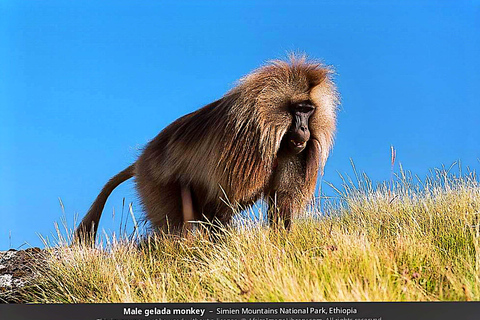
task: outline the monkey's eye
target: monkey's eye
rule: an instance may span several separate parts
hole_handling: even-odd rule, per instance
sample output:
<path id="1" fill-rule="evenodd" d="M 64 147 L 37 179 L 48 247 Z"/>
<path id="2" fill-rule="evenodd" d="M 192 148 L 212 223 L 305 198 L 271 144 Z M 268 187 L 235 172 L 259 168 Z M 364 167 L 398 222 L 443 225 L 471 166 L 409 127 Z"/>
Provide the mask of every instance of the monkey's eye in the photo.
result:
<path id="1" fill-rule="evenodd" d="M 295 105 L 294 108 L 295 112 L 304 113 L 308 113 L 313 112 L 315 108 L 314 107 L 309 101 L 305 101 L 307 102 L 302 102 Z"/>

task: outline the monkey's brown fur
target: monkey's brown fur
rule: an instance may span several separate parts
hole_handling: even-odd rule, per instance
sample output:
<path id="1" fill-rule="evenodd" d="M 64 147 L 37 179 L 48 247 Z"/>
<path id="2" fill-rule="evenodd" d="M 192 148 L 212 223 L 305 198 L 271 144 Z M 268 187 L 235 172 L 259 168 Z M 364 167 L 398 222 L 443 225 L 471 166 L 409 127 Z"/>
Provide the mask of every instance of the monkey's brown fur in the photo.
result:
<path id="1" fill-rule="evenodd" d="M 154 227 L 167 232 L 178 232 L 188 220 L 228 222 L 232 219 L 233 210 L 247 207 L 262 197 L 268 198 L 271 206 L 269 213 L 272 223 L 279 219 L 285 221 L 285 227 L 289 228 L 291 215 L 305 207 L 307 201 L 313 197 L 318 171 L 322 171 L 333 143 L 336 107 L 338 103 L 335 87 L 330 78 L 331 71 L 319 63 L 307 61 L 304 57 L 292 57 L 289 62 L 275 61 L 254 71 L 240 80 L 238 84 L 222 98 L 194 112 L 177 119 L 150 141 L 137 161 L 108 182 L 95 201 L 76 231 L 77 237 L 91 230 L 94 236 L 107 197 L 117 185 L 135 175 L 136 186 L 148 219 Z M 294 120 L 287 107 L 291 104 L 308 100 L 316 107 L 309 120 L 310 138 L 304 151 L 298 154 L 292 154 L 282 147 L 282 139 Z"/>

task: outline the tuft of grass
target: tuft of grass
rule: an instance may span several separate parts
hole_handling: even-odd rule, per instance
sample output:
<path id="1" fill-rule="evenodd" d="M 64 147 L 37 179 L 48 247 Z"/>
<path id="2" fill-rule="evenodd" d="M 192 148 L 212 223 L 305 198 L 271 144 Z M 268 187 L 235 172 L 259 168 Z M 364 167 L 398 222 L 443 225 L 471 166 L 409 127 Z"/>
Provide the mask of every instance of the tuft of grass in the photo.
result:
<path id="1" fill-rule="evenodd" d="M 345 176 L 343 186 L 336 189 L 341 199 L 324 204 L 323 213 L 316 210 L 295 220 L 291 232 L 272 230 L 261 224 L 251 227 L 227 228 L 222 238 L 213 243 L 201 232 L 195 232 L 182 239 L 161 235 L 155 235 L 135 240 L 105 238 L 104 242 L 95 249 L 80 246 L 53 248 L 47 268 L 39 270 L 42 275 L 27 293 L 29 301 L 45 303 L 116 302 L 269 301 L 409 301 L 480 300 L 480 186 L 475 173 L 453 175 L 445 169 L 435 171 L 423 181 L 404 171 L 383 184 L 375 185 L 365 175 L 355 173 L 354 179 Z"/>

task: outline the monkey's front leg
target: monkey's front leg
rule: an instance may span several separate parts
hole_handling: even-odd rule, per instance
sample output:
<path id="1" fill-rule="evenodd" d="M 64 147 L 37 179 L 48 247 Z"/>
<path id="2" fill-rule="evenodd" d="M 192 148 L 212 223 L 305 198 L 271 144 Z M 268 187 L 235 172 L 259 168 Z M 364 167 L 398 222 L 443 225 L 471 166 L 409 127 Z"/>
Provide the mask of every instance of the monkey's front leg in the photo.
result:
<path id="1" fill-rule="evenodd" d="M 283 227 L 287 232 L 291 227 L 291 220 L 293 215 L 294 209 L 294 201 L 287 194 L 276 193 L 269 197 L 268 219 L 269 219 L 270 226 L 276 229 Z"/>
<path id="2" fill-rule="evenodd" d="M 201 209 L 202 214 L 200 219 L 202 228 L 206 231 L 211 241 L 216 242 L 220 240 L 225 234 L 227 229 L 231 222 L 233 214 L 234 214 L 233 209 L 226 205 L 225 203 L 210 202 L 203 205 Z"/>

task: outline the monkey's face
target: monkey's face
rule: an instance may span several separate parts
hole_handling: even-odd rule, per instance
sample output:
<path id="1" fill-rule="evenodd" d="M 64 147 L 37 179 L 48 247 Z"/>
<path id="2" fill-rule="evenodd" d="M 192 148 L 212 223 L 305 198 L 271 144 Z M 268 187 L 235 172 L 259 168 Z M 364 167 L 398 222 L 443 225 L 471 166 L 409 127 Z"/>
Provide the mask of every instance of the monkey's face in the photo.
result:
<path id="1" fill-rule="evenodd" d="M 312 103 L 308 101 L 297 103 L 291 105 L 289 111 L 292 115 L 292 123 L 290 128 L 287 133 L 286 140 L 288 144 L 288 148 L 292 153 L 297 154 L 303 151 L 307 145 L 310 138 L 309 121 L 310 116 L 314 113 L 315 109 Z"/>

